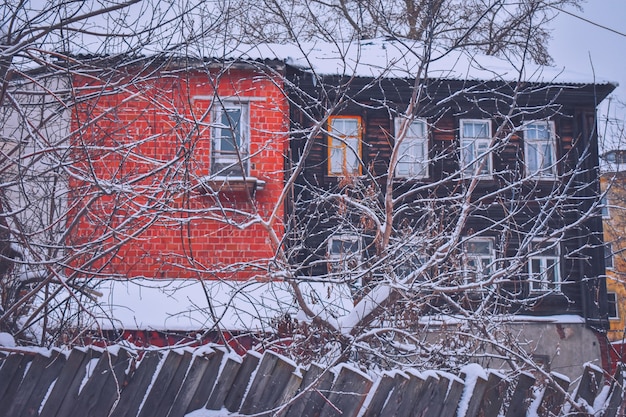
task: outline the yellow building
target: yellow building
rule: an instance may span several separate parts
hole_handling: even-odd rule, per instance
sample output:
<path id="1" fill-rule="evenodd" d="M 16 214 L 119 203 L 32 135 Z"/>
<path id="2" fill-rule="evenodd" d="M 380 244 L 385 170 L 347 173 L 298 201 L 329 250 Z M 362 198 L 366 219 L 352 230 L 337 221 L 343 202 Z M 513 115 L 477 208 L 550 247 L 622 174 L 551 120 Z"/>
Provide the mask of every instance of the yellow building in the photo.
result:
<path id="1" fill-rule="evenodd" d="M 614 347 L 621 341 L 626 342 L 626 231 L 626 150 L 609 151 L 603 156 L 606 163 L 601 179 L 601 186 L 604 193 L 602 210 L 605 248 L 605 263 L 606 269 L 610 328 L 608 332 L 609 341 L 615 342 Z M 614 352 L 622 356 L 623 352 Z"/>

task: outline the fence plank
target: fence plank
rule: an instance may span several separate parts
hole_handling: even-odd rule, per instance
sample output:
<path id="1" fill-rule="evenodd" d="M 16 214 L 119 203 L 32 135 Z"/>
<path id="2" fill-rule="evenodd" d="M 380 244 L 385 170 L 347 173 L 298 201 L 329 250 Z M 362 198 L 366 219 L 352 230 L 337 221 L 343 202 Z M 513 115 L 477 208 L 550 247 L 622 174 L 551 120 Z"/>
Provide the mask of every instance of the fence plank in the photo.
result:
<path id="1" fill-rule="evenodd" d="M 224 356 L 224 350 L 220 347 L 215 347 L 213 352 L 207 355 L 206 359 L 209 363 L 199 382 L 198 386 L 190 402 L 186 411 L 188 413 L 201 408 L 206 405 L 212 392 L 216 386 L 220 369 Z"/>
<path id="2" fill-rule="evenodd" d="M 66 366 L 60 375 L 47 401 L 42 410 L 40 417 L 53 417 L 57 416 L 64 417 L 70 415 L 74 409 L 78 398 L 80 387 L 87 373 L 88 366 L 92 360 L 98 361 L 102 354 L 102 350 L 90 348 L 91 349 L 73 349 L 70 356 L 66 362 Z"/>
<path id="3" fill-rule="evenodd" d="M 548 384 L 540 403 L 538 410 L 538 414 L 541 416 L 557 416 L 564 402 L 567 390 L 568 390 L 570 382 L 566 377 L 562 377 L 560 374 L 550 373 L 551 379 Z"/>
<path id="4" fill-rule="evenodd" d="M 441 417 L 451 417 L 456 416 L 456 411 L 464 390 L 464 382 L 459 377 L 450 375 L 449 378 L 451 382 L 450 383 L 447 395 L 443 406 L 441 412 Z"/>
<path id="5" fill-rule="evenodd" d="M 505 417 L 526 417 L 526 412 L 530 398 L 531 389 L 535 382 L 535 378 L 531 375 L 527 373 L 521 373 L 517 378 L 517 384 L 510 401 Z"/>
<path id="6" fill-rule="evenodd" d="M 426 407 L 422 413 L 423 417 L 441 417 L 443 414 L 443 410 L 445 403 L 447 393 L 450 386 L 451 382 L 447 375 L 439 373 L 438 376 L 438 381 L 430 400 Z"/>
<path id="7" fill-rule="evenodd" d="M 480 409 L 487 386 L 487 379 L 483 378 L 482 376 L 478 375 L 474 384 L 472 390 L 467 408 L 464 415 L 458 417 L 476 417 Z M 462 373 L 462 379 L 467 380 L 467 377 Z M 466 389 L 470 389 L 469 388 L 466 384 Z"/>
<path id="8" fill-rule="evenodd" d="M 230 357 L 228 357 L 220 374 L 215 387 L 211 393 L 206 405 L 206 409 L 217 410 L 221 409 L 239 370 L 242 364 L 241 362 L 236 361 Z"/>
<path id="9" fill-rule="evenodd" d="M 192 354 L 187 351 L 180 353 L 174 350 L 167 352 L 167 356 L 154 382 L 138 415 L 140 417 L 158 417 L 166 415 L 179 389 L 185 374 L 191 361 Z"/>
<path id="10" fill-rule="evenodd" d="M 269 410 L 279 406 L 278 402 L 283 396 L 284 390 L 293 382 L 292 377 L 296 369 L 296 365 L 287 361 L 270 351 L 266 351 L 263 356 L 255 374 L 254 378 L 250 385 L 250 388 L 239 411 L 244 414 L 253 414 Z"/>
<path id="11" fill-rule="evenodd" d="M 596 366 L 590 364 L 586 364 L 578 387 L 575 396 L 575 401 L 584 400 L 588 405 L 593 405 L 594 400 L 598 393 L 601 386 L 603 375 L 603 371 Z"/>
<path id="12" fill-rule="evenodd" d="M 110 412 L 114 404 L 119 398 L 119 394 L 125 382 L 125 372 L 129 365 L 129 361 L 133 359 L 130 352 L 123 348 L 115 352 L 107 350 L 103 353 L 95 367 L 93 373 L 86 383 L 78 396 L 74 409 L 70 416 L 77 417 L 83 417 L 87 415 L 91 417 L 106 417 Z"/>
<path id="13" fill-rule="evenodd" d="M 151 417 L 168 417 L 171 407 L 174 403 L 184 383 L 189 370 L 190 365 L 194 356 L 190 351 L 184 351 L 181 362 L 176 370 L 169 383 L 169 385 L 161 397 L 161 400 L 157 409 L 152 412 Z"/>
<path id="14" fill-rule="evenodd" d="M 280 407 L 280 410 L 278 410 L 277 415 L 285 415 L 285 413 L 288 409 L 288 404 L 294 396 L 302 383 L 302 375 L 297 372 L 293 372 L 289 377 L 289 379 L 282 391 L 282 395 L 275 401 L 275 407 Z"/>
<path id="15" fill-rule="evenodd" d="M 340 366 L 339 373 L 332 387 L 326 403 L 321 412 L 321 416 L 329 417 L 333 416 L 350 417 L 356 416 L 360 409 L 373 383 L 371 379 L 347 366 Z"/>
<path id="16" fill-rule="evenodd" d="M 227 395 L 224 401 L 224 405 L 229 411 L 234 412 L 239 410 L 242 401 L 249 384 L 252 373 L 256 370 L 260 360 L 260 355 L 256 352 L 251 351 L 246 354 L 243 360 L 242 364 L 238 371 Z"/>
<path id="17" fill-rule="evenodd" d="M 38 415 L 41 404 L 49 389 L 51 384 L 56 380 L 65 363 L 66 359 L 64 354 L 57 350 L 53 350 L 49 356 L 38 355 L 33 361 L 22 381 L 15 396 L 12 404 L 7 413 L 8 416 L 34 416 Z"/>
<path id="18" fill-rule="evenodd" d="M 201 382 L 202 378 L 210 363 L 209 359 L 207 357 L 194 355 L 186 376 L 167 415 L 169 417 L 183 417 L 187 412 L 187 410 L 196 391 Z"/>
<path id="19" fill-rule="evenodd" d="M 50 392 L 40 414 L 40 417 L 54 417 L 64 399 L 73 380 L 78 372 L 81 365 L 87 355 L 87 351 L 82 349 L 72 349 L 66 361 L 62 370 L 60 370 L 59 374 L 54 386 Z"/>
<path id="20" fill-rule="evenodd" d="M 362 417 L 377 417 L 381 415 L 380 413 L 392 390 L 399 379 L 397 372 L 392 373 L 384 372 L 376 386 L 372 388 L 366 400 L 367 406 Z"/>
<path id="21" fill-rule="evenodd" d="M 110 417 L 134 417 L 138 414 L 139 408 L 151 383 L 157 368 L 164 356 L 161 352 L 153 350 L 146 352 L 141 360 L 138 364 L 137 368 L 130 378 L 128 384 L 121 393 L 120 398 L 113 411 Z"/>
<path id="22" fill-rule="evenodd" d="M 626 390 L 624 384 L 624 364 L 619 363 L 616 368 L 612 383 L 611 384 L 611 388 L 608 399 L 606 403 L 606 409 L 602 417 L 616 417 L 620 411 L 620 407 L 624 407 L 625 398 L 624 398 Z"/>
<path id="23" fill-rule="evenodd" d="M 285 414 L 286 417 L 318 417 L 326 402 L 326 398 L 324 394 L 329 392 L 333 382 L 334 377 L 334 373 L 319 366 L 312 364 L 304 375 L 304 378 L 299 389 L 308 391 L 292 404 Z"/>
<path id="24" fill-rule="evenodd" d="M 394 386 L 380 414 L 382 416 L 396 416 L 399 408 L 403 401 L 406 395 L 411 395 L 407 392 L 411 383 L 411 379 L 409 375 L 403 372 L 400 372 L 394 378 Z"/>
<path id="25" fill-rule="evenodd" d="M 9 355 L 3 359 L 3 365 L 0 369 L 0 404 L 3 404 L 7 406 L 0 407 L 0 416 L 5 416 L 8 409 L 8 405 L 11 404 L 22 380 L 27 367 L 33 359 L 33 355 L 27 355 L 15 353 Z"/>
<path id="26" fill-rule="evenodd" d="M 490 372 L 488 376 L 487 385 L 479 413 L 483 417 L 497 417 L 502 406 L 509 384 L 502 376 L 494 372 Z"/>
<path id="27" fill-rule="evenodd" d="M 413 407 L 409 414 L 405 414 L 408 416 L 414 415 L 417 416 L 421 416 L 425 415 L 428 409 L 435 394 L 439 388 L 440 378 L 435 374 L 431 374 L 426 377 L 426 380 L 420 392 L 417 393 L 416 397 L 417 397 Z"/>

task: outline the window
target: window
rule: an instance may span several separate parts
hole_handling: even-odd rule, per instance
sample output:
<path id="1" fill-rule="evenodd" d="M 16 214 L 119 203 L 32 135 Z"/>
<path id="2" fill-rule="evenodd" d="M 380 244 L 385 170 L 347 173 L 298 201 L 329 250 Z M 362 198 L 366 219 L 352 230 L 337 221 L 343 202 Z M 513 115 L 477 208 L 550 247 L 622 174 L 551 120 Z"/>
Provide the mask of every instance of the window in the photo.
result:
<path id="1" fill-rule="evenodd" d="M 560 291 L 561 287 L 558 245 L 553 242 L 548 241 L 541 244 L 537 243 L 531 246 L 531 251 L 536 252 L 529 257 L 528 264 L 528 276 L 531 287 L 531 291 L 537 292 L 556 291 Z"/>
<path id="2" fill-rule="evenodd" d="M 465 176 L 473 176 L 478 166 L 480 166 L 479 175 L 491 176 L 492 172 L 492 158 L 489 149 L 491 141 L 491 122 L 488 120 L 461 120 L 460 124 L 461 150 L 461 168 Z"/>
<path id="3" fill-rule="evenodd" d="M 248 150 L 249 124 L 248 103 L 223 102 L 225 103 L 215 103 L 215 108 L 213 112 L 213 126 L 211 174 L 218 176 L 244 176 L 248 175 Z"/>
<path id="4" fill-rule="evenodd" d="M 529 176 L 550 177 L 555 176 L 556 172 L 554 122 L 534 122 L 527 124 L 524 128 L 526 174 Z"/>
<path id="5" fill-rule="evenodd" d="M 409 125 L 405 136 L 399 146 L 398 161 L 396 167 L 396 175 L 399 177 L 418 177 L 422 178 L 428 176 L 428 143 L 427 126 L 424 120 L 414 120 Z M 400 118 L 395 118 L 395 132 L 396 138 L 399 136 L 402 123 L 404 119 Z"/>
<path id="6" fill-rule="evenodd" d="M 361 263 L 361 241 L 358 235 L 352 234 L 339 234 L 331 237 L 328 243 L 328 247 L 329 261 L 331 262 L 333 271 L 348 271 L 358 269 Z"/>
<path id="7" fill-rule="evenodd" d="M 609 319 L 619 319 L 619 315 L 617 299 L 617 294 L 614 292 L 608 292 L 607 295 L 607 303 L 608 313 Z"/>
<path id="8" fill-rule="evenodd" d="M 463 248 L 464 274 L 466 283 L 473 282 L 477 282 L 486 279 L 491 273 L 491 268 L 495 258 L 494 253 L 494 240 L 490 238 L 473 238 L 464 243 Z"/>
<path id="9" fill-rule="evenodd" d="M 360 117 L 335 116 L 329 119 L 329 141 L 328 145 L 329 159 L 329 175 L 359 175 L 361 168 L 360 162 L 361 156 L 361 121 Z"/>
<path id="10" fill-rule="evenodd" d="M 331 237 L 328 242 L 329 271 L 345 281 L 349 285 L 353 297 L 357 297 L 363 286 L 360 276 L 360 271 L 362 259 L 362 253 L 361 240 L 359 236 L 354 234 L 339 234 Z"/>
<path id="11" fill-rule="evenodd" d="M 613 253 L 612 244 L 610 243 L 605 243 L 604 245 L 604 249 L 605 267 L 611 269 L 614 267 L 613 257 Z"/>

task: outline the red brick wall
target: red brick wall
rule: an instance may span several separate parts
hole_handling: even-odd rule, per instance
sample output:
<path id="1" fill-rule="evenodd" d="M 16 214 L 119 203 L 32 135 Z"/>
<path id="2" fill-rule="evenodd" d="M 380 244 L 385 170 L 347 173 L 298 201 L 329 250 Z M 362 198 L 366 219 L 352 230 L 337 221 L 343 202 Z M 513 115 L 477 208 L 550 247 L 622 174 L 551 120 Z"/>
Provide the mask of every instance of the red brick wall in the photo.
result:
<path id="1" fill-rule="evenodd" d="M 284 180 L 283 170 L 288 128 L 288 104 L 281 90 L 280 79 L 249 70 L 211 71 L 177 71 L 134 74 L 122 76 L 113 76 L 105 81 L 106 74 L 99 74 L 97 78 L 77 77 L 73 83 L 77 100 L 72 116 L 74 164 L 70 167 L 74 219 L 68 223 L 69 243 L 75 257 L 69 268 L 78 276 L 106 276 L 176 278 L 218 278 L 245 279 L 257 274 L 262 276 L 278 247 L 262 224 L 241 225 L 253 219 L 241 213 L 254 214 L 266 222 L 278 202 Z M 229 192 L 210 197 L 197 186 L 199 178 L 209 174 L 210 156 L 210 115 L 207 111 L 215 92 L 221 97 L 239 97 L 249 101 L 250 123 L 250 175 L 266 182 L 265 187 L 252 197 L 247 192 Z M 283 232 L 283 208 L 279 207 L 273 229 L 279 239 Z"/>

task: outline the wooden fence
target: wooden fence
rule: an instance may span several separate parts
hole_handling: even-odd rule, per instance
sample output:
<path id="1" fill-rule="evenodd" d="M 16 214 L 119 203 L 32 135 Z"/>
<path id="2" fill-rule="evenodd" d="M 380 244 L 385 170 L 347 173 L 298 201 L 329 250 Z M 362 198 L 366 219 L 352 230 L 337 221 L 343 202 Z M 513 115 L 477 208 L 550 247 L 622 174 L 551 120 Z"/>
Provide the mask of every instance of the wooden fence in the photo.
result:
<path id="1" fill-rule="evenodd" d="M 243 415 L 313 417 L 435 416 L 484 417 L 496 416 L 515 417 L 528 415 L 551 416 L 563 415 L 612 417 L 624 414 L 623 372 L 620 365 L 614 377 L 605 378 L 601 370 L 592 366 L 586 366 L 577 389 L 568 395 L 569 381 L 553 373 L 550 383 L 540 384 L 532 375 L 524 373 L 514 378 L 506 378 L 495 372 L 469 367 L 467 372 L 458 376 L 438 371 L 420 372 L 411 369 L 385 373 L 375 380 L 347 365 L 341 365 L 329 370 L 314 366 L 302 369 L 292 362 L 272 352 L 259 353 L 251 352 L 242 358 L 228 354 L 218 347 L 191 350 L 145 351 L 139 360 L 136 353 L 119 347 L 104 350 L 95 348 L 77 348 L 69 352 L 54 351 L 39 353 L 13 351 L 0 354 L 0 417 L 33 416 L 50 417 L 85 416 L 139 417 Z"/>

